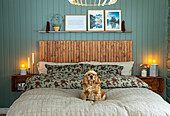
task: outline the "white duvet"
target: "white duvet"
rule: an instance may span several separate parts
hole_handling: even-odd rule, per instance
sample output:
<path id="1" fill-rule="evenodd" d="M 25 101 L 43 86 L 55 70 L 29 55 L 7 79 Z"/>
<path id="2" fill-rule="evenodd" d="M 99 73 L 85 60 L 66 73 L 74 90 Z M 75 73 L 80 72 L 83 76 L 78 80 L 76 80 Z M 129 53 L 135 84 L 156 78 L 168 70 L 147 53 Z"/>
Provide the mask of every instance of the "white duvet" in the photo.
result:
<path id="1" fill-rule="evenodd" d="M 108 90 L 105 90 L 106 92 L 107 99 L 104 101 L 99 101 L 95 102 L 89 101 L 84 101 L 80 99 L 81 94 L 82 90 L 69 89 L 39 88 L 41 89 L 36 89 L 30 90 L 22 94 L 19 99 L 16 100 L 10 108 L 7 114 L 7 116 L 170 116 L 170 104 L 169 104 L 165 101 L 157 94 L 147 89 L 141 88 L 120 88 Z"/>

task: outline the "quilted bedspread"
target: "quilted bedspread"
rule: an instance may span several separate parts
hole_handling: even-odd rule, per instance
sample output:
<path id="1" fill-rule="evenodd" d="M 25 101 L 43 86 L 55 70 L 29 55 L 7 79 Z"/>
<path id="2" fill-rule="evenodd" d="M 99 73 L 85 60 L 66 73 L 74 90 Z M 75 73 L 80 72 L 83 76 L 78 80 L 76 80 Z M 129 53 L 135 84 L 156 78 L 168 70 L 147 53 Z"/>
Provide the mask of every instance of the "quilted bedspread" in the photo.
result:
<path id="1" fill-rule="evenodd" d="M 33 89 L 26 92 L 21 95 L 19 99 L 16 100 L 10 108 L 7 114 L 7 116 L 170 116 L 170 104 L 169 104 L 165 101 L 157 94 L 145 88 L 119 88 L 107 90 L 105 90 L 106 92 L 107 99 L 104 101 L 95 101 L 97 102 L 89 101 L 84 101 L 80 99 L 81 94 L 82 90 L 74 89 L 70 89 L 48 88 L 40 88 L 38 89 Z"/>

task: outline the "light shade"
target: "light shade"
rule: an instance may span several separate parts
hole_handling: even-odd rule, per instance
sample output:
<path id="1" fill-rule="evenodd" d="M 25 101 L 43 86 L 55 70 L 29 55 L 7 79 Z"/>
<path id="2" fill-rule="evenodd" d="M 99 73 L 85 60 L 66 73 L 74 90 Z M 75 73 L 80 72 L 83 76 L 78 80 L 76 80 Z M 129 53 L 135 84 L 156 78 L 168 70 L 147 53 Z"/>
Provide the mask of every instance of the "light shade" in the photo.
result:
<path id="1" fill-rule="evenodd" d="M 85 6 L 102 6 L 115 4 L 117 1 L 118 0 L 68 0 L 71 4 Z"/>

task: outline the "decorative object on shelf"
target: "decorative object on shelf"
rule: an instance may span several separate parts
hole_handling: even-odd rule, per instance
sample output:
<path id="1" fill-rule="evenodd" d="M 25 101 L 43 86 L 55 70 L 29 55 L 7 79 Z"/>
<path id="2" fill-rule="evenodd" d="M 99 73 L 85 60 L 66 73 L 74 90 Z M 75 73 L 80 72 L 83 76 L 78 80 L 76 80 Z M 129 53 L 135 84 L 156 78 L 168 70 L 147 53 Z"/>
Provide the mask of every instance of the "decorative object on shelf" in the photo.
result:
<path id="1" fill-rule="evenodd" d="M 121 22 L 122 24 L 121 19 L 121 10 L 105 10 L 105 31 L 121 31 L 121 27 L 122 29 L 121 25 L 122 25 Z"/>
<path id="2" fill-rule="evenodd" d="M 99 31 L 104 31 L 104 10 L 88 10 L 88 31 L 94 31 L 92 32 Z"/>
<path id="3" fill-rule="evenodd" d="M 34 75 L 34 69 L 35 59 L 35 55 L 36 54 L 32 53 L 32 72 Z"/>
<path id="4" fill-rule="evenodd" d="M 26 69 L 24 64 L 22 64 L 20 70 L 20 75 L 26 75 L 27 73 L 26 74 Z"/>
<path id="5" fill-rule="evenodd" d="M 125 32 L 125 21 L 123 19 L 122 24 L 122 32 Z"/>
<path id="6" fill-rule="evenodd" d="M 147 72 L 148 66 L 147 64 L 141 64 L 140 67 L 142 68 L 141 75 L 142 77 L 146 77 L 147 76 Z"/>
<path id="7" fill-rule="evenodd" d="M 17 89 L 18 91 L 22 91 L 22 89 L 25 84 L 25 82 L 18 82 L 17 85 Z"/>
<path id="8" fill-rule="evenodd" d="M 118 0 L 68 0 L 71 4 L 81 6 L 102 6 L 115 4 L 117 1 Z"/>
<path id="9" fill-rule="evenodd" d="M 158 75 L 158 64 L 156 64 L 156 60 L 154 59 L 153 58 L 153 62 L 154 63 L 150 64 L 150 76 L 153 77 L 157 77 Z"/>
<path id="10" fill-rule="evenodd" d="M 59 31 L 61 26 L 59 25 L 53 25 L 54 31 L 58 32 Z"/>
<path id="11" fill-rule="evenodd" d="M 48 21 L 47 20 L 46 30 L 47 34 L 49 30 L 50 32 L 50 22 Z"/>
<path id="12" fill-rule="evenodd" d="M 80 32 L 87 31 L 87 27 L 86 29 L 87 26 L 86 21 L 87 23 L 86 19 L 86 15 L 66 15 L 65 18 L 65 31 L 70 31 L 68 32 L 72 31 L 76 32 L 74 31 Z"/>
<path id="13" fill-rule="evenodd" d="M 59 14 L 56 14 L 52 16 L 51 20 L 51 24 L 54 29 L 54 31 L 59 31 L 61 26 L 63 25 L 64 21 L 64 17 Z"/>
<path id="14" fill-rule="evenodd" d="M 30 57 L 28 57 L 28 74 L 30 74 Z"/>

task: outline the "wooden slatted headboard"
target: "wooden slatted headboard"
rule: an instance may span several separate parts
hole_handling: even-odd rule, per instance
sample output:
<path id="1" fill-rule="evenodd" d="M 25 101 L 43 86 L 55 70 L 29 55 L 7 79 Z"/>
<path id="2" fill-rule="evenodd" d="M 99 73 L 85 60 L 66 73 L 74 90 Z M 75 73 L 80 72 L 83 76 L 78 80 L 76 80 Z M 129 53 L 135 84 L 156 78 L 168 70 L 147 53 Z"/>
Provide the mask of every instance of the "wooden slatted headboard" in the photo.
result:
<path id="1" fill-rule="evenodd" d="M 39 60 L 42 61 L 50 62 L 65 63 L 75 63 L 83 61 L 88 61 L 107 62 L 123 62 L 132 61 L 132 41 L 39 41 Z"/>

